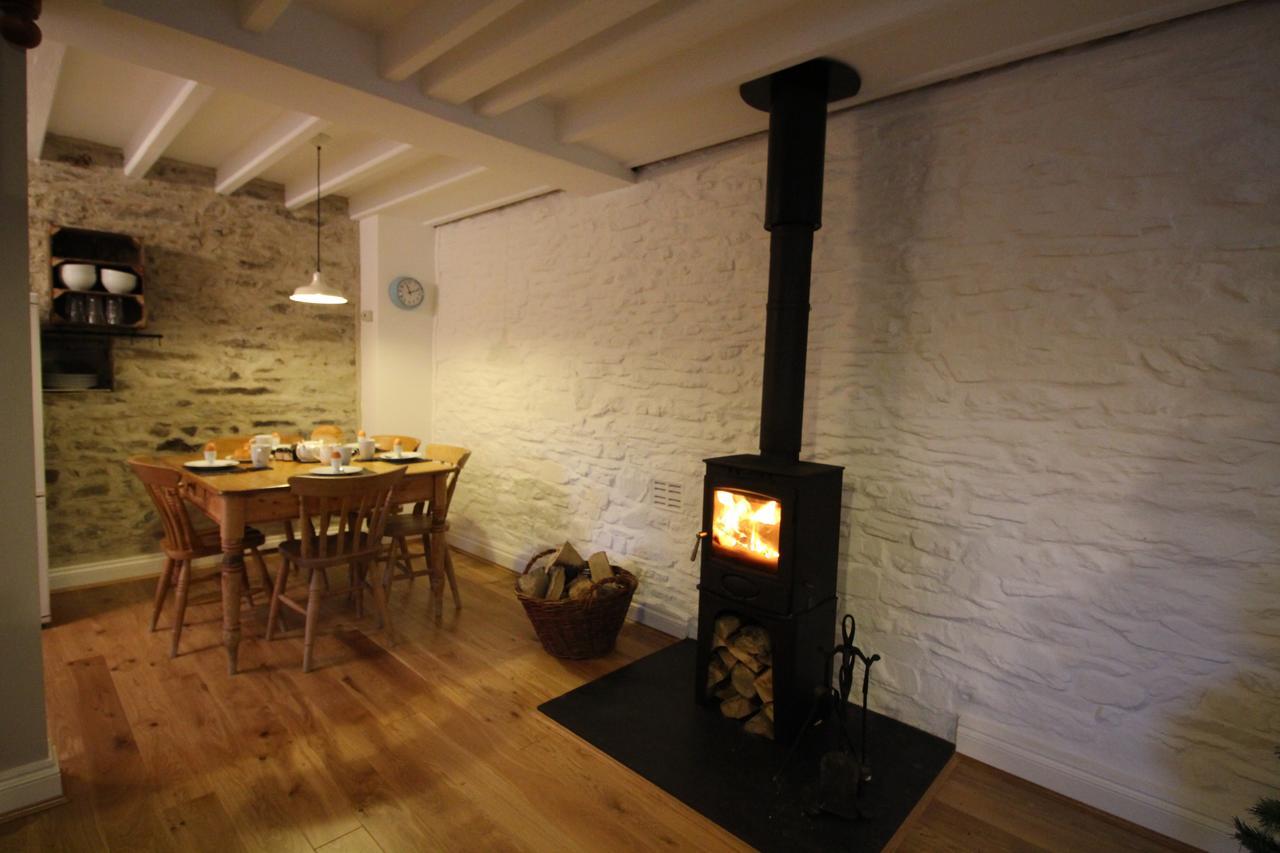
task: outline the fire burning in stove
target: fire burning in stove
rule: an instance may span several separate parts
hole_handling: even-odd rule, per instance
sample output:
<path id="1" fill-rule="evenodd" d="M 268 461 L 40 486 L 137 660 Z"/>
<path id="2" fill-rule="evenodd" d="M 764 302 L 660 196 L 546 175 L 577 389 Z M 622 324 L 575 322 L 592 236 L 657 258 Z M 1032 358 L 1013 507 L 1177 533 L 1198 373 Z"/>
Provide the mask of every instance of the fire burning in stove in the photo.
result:
<path id="1" fill-rule="evenodd" d="M 714 495 L 714 507 L 712 529 L 712 540 L 714 545 L 734 556 L 776 570 L 779 557 L 779 543 L 781 512 L 778 500 L 764 496 L 716 488 Z"/>

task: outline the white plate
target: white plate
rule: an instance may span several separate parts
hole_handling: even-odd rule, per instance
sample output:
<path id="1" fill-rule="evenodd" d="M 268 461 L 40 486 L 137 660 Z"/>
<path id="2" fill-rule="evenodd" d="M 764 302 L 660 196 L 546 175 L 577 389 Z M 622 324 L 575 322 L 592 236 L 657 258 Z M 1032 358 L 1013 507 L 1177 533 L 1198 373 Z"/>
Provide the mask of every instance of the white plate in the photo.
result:
<path id="1" fill-rule="evenodd" d="M 327 476 L 356 474 L 362 472 L 364 469 L 358 466 L 352 465 L 346 465 L 335 471 L 331 466 L 324 466 L 315 468 L 308 472 L 312 475 Z"/>
<path id="2" fill-rule="evenodd" d="M 376 454 L 378 460 L 390 462 L 402 462 L 427 461 L 428 458 L 417 452 L 404 452 L 399 458 L 390 452 Z"/>
<path id="3" fill-rule="evenodd" d="M 225 459 L 218 459 L 212 462 L 201 459 L 184 463 L 184 467 L 198 469 L 218 469 L 239 467 L 240 463 L 236 459 L 227 458 Z"/>

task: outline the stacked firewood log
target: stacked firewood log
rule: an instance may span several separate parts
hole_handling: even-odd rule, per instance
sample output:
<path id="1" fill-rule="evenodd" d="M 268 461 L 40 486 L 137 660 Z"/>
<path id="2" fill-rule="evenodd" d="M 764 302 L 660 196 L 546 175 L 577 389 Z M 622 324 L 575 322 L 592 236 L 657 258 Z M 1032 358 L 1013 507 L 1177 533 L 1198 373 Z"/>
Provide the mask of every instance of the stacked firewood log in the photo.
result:
<path id="1" fill-rule="evenodd" d="M 715 620 L 711 656 L 707 671 L 707 689 L 709 694 L 719 700 L 721 713 L 726 717 L 742 720 L 745 731 L 772 739 L 774 735 L 773 677 L 771 640 L 768 631 L 760 625 L 746 624 L 735 614 L 724 613 Z"/>
<path id="2" fill-rule="evenodd" d="M 589 558 L 584 559 L 570 542 L 565 542 L 545 565 L 534 566 L 517 580 L 517 587 L 523 595 L 552 601 L 564 599 L 576 600 L 585 596 L 603 580 L 613 577 L 615 573 L 607 554 L 602 551 L 593 553 Z M 614 584 L 599 585 L 600 595 L 616 594 L 622 591 L 621 587 Z"/>

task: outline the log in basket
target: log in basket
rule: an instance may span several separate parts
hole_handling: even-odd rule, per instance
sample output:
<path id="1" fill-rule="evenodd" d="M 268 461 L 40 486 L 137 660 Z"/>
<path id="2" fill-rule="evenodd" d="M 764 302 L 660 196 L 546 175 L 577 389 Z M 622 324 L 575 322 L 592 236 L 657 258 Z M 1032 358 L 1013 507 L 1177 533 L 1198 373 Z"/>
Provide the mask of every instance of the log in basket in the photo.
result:
<path id="1" fill-rule="evenodd" d="M 554 657 L 569 659 L 583 659 L 603 656 L 613 649 L 638 584 L 634 575 L 615 565 L 613 577 L 596 582 L 588 593 L 579 599 L 546 600 L 525 595 L 516 587 L 515 591 L 544 649 Z M 541 560 L 555 553 L 557 549 L 549 549 L 532 556 L 522 574 L 527 574 Z"/>

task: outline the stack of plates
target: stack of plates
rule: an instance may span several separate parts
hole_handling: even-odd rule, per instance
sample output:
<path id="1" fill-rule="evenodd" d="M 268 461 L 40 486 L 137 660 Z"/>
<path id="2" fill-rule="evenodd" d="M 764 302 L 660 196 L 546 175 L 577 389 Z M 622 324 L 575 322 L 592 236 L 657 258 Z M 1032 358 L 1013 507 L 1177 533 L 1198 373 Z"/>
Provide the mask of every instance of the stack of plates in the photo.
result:
<path id="1" fill-rule="evenodd" d="M 100 379 L 96 373 L 55 373 L 45 375 L 44 380 L 44 387 L 51 389 L 71 390 L 88 389 L 95 387 Z"/>

